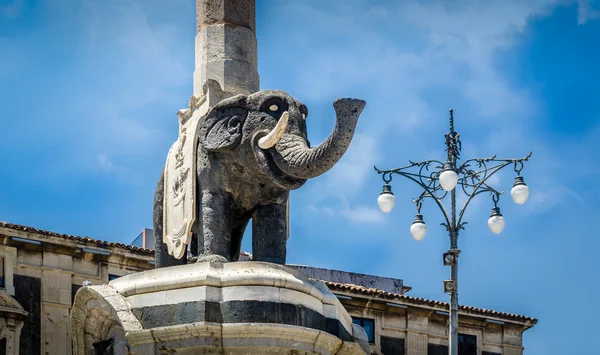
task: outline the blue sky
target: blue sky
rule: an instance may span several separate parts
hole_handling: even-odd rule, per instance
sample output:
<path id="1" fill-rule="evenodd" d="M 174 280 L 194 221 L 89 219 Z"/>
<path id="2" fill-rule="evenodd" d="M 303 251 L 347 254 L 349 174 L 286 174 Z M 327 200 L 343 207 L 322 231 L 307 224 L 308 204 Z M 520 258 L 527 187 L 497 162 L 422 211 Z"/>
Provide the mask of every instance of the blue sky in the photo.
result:
<path id="1" fill-rule="evenodd" d="M 597 152 L 600 148 L 600 5 L 599 1 L 510 0 L 486 1 L 324 1 L 258 0 L 257 27 L 261 89 L 284 89 L 309 106 L 309 139 L 315 144 L 326 138 L 335 123 L 332 102 L 336 97 L 361 97 L 368 102 L 349 151 L 335 168 L 292 193 L 292 234 L 288 249 L 288 262 L 401 278 L 412 288 L 411 295 L 446 301 L 441 282 L 450 274 L 440 258 L 449 245 L 439 212 L 429 202 L 422 210 L 430 232 L 418 243 L 408 233 L 415 211 L 409 199 L 419 194 L 418 188 L 397 177 L 392 184 L 398 202 L 393 212 L 384 216 L 375 204 L 383 183 L 372 167 L 392 168 L 410 160 L 443 159 L 449 106 L 455 109 L 456 130 L 462 134 L 463 158 L 494 155 L 513 157 L 535 153 L 522 172 L 531 190 L 530 201 L 518 207 L 505 195 L 499 203 L 507 223 L 502 235 L 491 234 L 486 223 L 493 203 L 483 195 L 466 212 L 467 229 L 461 233 L 460 303 L 538 317 L 541 323 L 524 334 L 526 354 L 580 354 L 590 347 L 598 329 L 595 303 L 598 241 L 595 235 L 599 197 L 594 181 L 600 170 Z M 1 220 L 59 232 L 128 243 L 151 224 L 153 191 L 167 152 L 177 134 L 176 110 L 186 107 L 192 90 L 195 21 L 194 0 L 0 0 L 0 216 Z M 507 168 L 493 184 L 509 192 L 515 174 Z M 244 239 L 245 250 L 250 250 L 250 238 Z"/>

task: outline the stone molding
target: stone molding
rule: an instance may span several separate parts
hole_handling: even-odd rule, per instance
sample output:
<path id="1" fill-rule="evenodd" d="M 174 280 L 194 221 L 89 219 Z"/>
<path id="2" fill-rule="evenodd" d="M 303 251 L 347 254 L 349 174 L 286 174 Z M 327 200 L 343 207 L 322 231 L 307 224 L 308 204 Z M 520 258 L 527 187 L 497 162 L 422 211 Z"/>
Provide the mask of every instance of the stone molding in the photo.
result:
<path id="1" fill-rule="evenodd" d="M 234 263 L 198 263 L 151 270 L 122 277 L 112 281 L 107 285 L 83 287 L 77 293 L 72 313 L 74 354 L 85 354 L 97 345 L 112 338 L 114 354 L 144 354 L 157 353 L 160 348 L 174 351 L 200 351 L 217 354 L 223 351 L 234 354 L 278 354 L 293 349 L 309 354 L 364 354 L 367 347 L 365 330 L 352 324 L 352 319 L 338 300 L 328 289 L 323 282 L 312 280 L 299 272 L 281 265 L 261 262 L 238 262 Z"/>
<path id="2" fill-rule="evenodd" d="M 20 334 L 24 324 L 24 321 L 28 314 L 19 303 L 4 290 L 0 290 L 0 339 L 6 338 L 6 349 L 0 349 L 0 353 L 10 355 L 19 355 Z"/>

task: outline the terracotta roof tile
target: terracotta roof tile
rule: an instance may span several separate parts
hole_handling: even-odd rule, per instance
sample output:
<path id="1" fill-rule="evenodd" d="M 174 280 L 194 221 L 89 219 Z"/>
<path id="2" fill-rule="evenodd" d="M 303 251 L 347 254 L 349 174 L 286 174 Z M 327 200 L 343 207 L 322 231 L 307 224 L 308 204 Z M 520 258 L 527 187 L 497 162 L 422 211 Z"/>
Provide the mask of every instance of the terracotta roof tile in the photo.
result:
<path id="1" fill-rule="evenodd" d="M 86 236 L 84 237 L 58 233 L 44 230 L 37 229 L 32 227 L 14 224 L 9 223 L 0 221 L 0 227 L 2 227 L 14 230 L 38 234 L 43 236 L 56 237 L 80 242 L 96 244 L 96 245 L 104 247 L 115 247 L 125 249 L 131 251 L 150 255 L 154 254 L 154 250 L 141 248 L 136 246 L 128 245 L 120 243 L 104 241 L 90 238 Z"/>
<path id="2" fill-rule="evenodd" d="M 364 295 L 377 297 L 385 299 L 396 299 L 417 305 L 425 305 L 447 309 L 449 309 L 449 304 L 446 302 L 436 301 L 422 298 L 396 294 L 373 288 L 369 288 L 351 284 L 345 284 L 325 281 L 325 284 L 332 290 L 347 291 Z M 484 316 L 495 317 L 507 320 L 523 322 L 529 321 L 533 324 L 537 324 L 538 320 L 532 317 L 502 312 L 469 306 L 459 305 L 459 310 L 470 313 Z"/>

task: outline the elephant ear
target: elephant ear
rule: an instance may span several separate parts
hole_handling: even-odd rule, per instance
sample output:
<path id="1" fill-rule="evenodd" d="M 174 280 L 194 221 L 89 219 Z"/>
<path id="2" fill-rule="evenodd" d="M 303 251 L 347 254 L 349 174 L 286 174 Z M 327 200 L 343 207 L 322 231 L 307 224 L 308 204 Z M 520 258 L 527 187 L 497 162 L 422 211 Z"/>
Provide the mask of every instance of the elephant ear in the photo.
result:
<path id="1" fill-rule="evenodd" d="M 215 151 L 220 150 L 230 149 L 236 146 L 240 142 L 242 134 L 242 127 L 248 113 L 246 106 L 246 95 L 236 95 L 236 96 L 223 100 L 216 104 L 207 116 L 199 131 L 199 138 L 202 146 L 209 150 Z"/>

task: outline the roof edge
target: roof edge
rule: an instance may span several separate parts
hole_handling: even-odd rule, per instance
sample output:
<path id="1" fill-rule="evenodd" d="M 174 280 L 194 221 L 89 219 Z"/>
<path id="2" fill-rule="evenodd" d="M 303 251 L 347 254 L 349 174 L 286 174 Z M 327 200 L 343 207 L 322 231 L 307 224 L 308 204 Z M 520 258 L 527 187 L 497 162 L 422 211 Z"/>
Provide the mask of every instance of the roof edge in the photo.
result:
<path id="1" fill-rule="evenodd" d="M 0 228 L 4 228 L 16 231 L 37 234 L 42 236 L 60 238 L 79 242 L 95 244 L 102 247 L 115 247 L 127 250 L 128 251 L 148 255 L 154 255 L 154 249 L 147 249 L 125 244 L 116 242 L 109 242 L 95 239 L 85 236 L 84 237 L 66 234 L 63 234 L 45 230 L 38 229 L 33 227 L 21 225 L 0 221 Z"/>
<path id="2" fill-rule="evenodd" d="M 425 305 L 440 308 L 445 310 L 449 309 L 449 303 L 445 302 L 410 296 L 392 293 L 373 288 L 368 288 L 351 284 L 347 284 L 325 281 L 325 283 L 331 290 L 344 291 L 351 293 L 367 296 L 371 296 L 379 298 L 383 300 L 397 299 L 404 302 L 417 305 Z M 508 321 L 522 323 L 526 326 L 530 323 L 530 327 L 538 323 L 538 319 L 532 317 L 504 312 L 469 306 L 459 305 L 459 310 L 471 314 L 491 317 Z"/>

